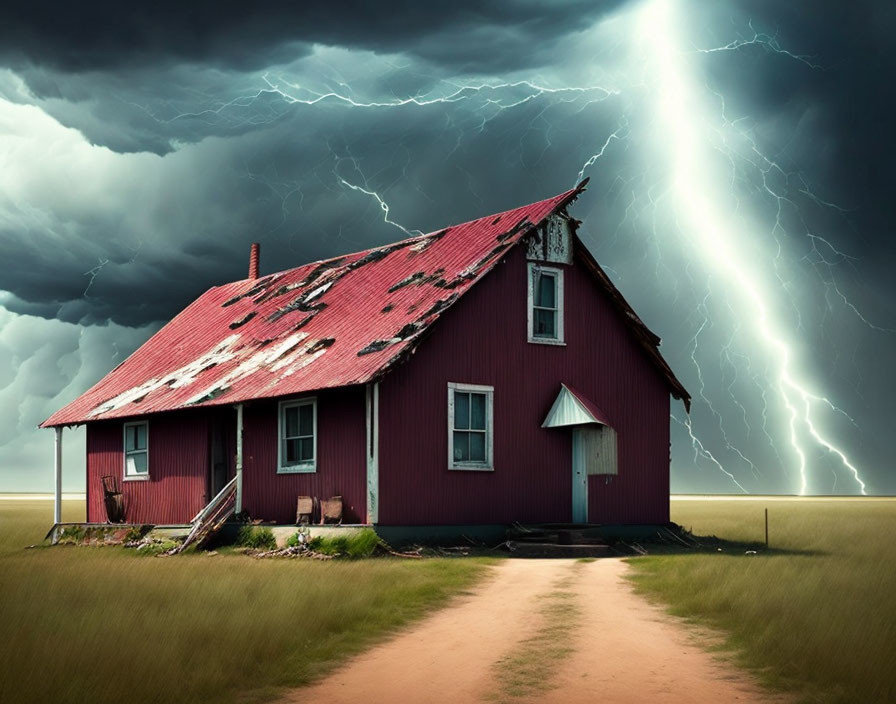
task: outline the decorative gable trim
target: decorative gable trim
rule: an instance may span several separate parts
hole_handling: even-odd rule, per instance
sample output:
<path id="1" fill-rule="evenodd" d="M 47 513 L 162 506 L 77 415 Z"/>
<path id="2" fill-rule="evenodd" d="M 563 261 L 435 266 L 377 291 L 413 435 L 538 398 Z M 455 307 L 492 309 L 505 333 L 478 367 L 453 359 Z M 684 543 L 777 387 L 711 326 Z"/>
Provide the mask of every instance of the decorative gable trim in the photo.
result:
<path id="1" fill-rule="evenodd" d="M 539 261 L 563 264 L 571 264 L 573 259 L 573 248 L 572 241 L 574 226 L 568 216 L 558 212 L 545 219 L 541 225 L 536 228 L 527 240 L 527 259 L 534 261 Z"/>

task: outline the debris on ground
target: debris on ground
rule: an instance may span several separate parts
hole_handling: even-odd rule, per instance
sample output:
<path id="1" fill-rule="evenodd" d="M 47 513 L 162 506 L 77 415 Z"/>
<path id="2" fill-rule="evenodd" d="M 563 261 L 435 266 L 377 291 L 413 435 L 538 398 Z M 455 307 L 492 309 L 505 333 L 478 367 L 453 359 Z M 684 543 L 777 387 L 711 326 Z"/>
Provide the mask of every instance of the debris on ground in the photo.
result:
<path id="1" fill-rule="evenodd" d="M 183 543 L 179 540 L 159 537 L 149 534 L 137 539 L 128 541 L 123 543 L 123 547 L 134 549 L 142 554 L 158 556 L 163 556 L 174 554 Z"/>
<path id="2" fill-rule="evenodd" d="M 329 560 L 334 559 L 337 555 L 328 555 L 314 551 L 304 544 L 303 545 L 289 546 L 282 548 L 271 550 L 257 550 L 247 549 L 244 553 L 256 558 L 272 558 L 276 557 L 291 558 L 305 558 L 321 560 Z"/>

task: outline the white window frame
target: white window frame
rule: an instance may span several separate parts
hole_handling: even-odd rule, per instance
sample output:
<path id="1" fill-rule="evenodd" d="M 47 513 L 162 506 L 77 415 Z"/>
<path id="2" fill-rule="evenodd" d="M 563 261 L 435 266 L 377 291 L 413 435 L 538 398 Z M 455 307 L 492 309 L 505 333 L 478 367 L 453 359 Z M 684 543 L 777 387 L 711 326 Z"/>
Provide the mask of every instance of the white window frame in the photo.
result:
<path id="1" fill-rule="evenodd" d="M 318 448 L 318 409 L 316 397 L 305 397 L 281 401 L 278 405 L 278 416 L 277 421 L 278 425 L 277 440 L 278 451 L 277 474 L 303 473 L 315 473 L 317 468 Z M 284 465 L 284 442 L 285 410 L 288 408 L 305 406 L 311 404 L 313 412 L 313 456 L 311 460 L 291 465 Z"/>
<path id="2" fill-rule="evenodd" d="M 448 391 L 447 437 L 448 453 L 448 470 L 477 471 L 494 471 L 493 441 L 494 437 L 493 409 L 494 387 L 490 386 L 448 382 Z M 485 442 L 486 462 L 459 461 L 454 459 L 453 445 L 454 423 L 454 399 L 455 391 L 481 393 L 486 395 L 486 434 Z"/>
<path id="3" fill-rule="evenodd" d="M 547 267 L 534 262 L 529 262 L 527 269 L 528 282 L 527 287 L 527 318 L 528 342 L 537 344 L 560 345 L 565 345 L 564 336 L 564 293 L 563 270 L 555 267 Z M 534 299 L 535 295 L 534 286 L 534 276 L 536 271 L 554 276 L 557 284 L 556 292 L 557 314 L 556 337 L 552 338 L 534 336 Z"/>
<path id="4" fill-rule="evenodd" d="M 149 450 L 149 435 L 148 420 L 139 421 L 125 422 L 123 425 L 122 435 L 123 445 L 123 473 L 122 477 L 123 481 L 148 481 L 150 477 Z M 146 426 L 146 448 L 143 450 L 137 450 L 130 452 L 127 449 L 127 434 L 128 428 L 140 426 Z M 146 464 L 147 470 L 145 474 L 129 474 L 127 467 L 127 459 L 130 454 L 146 454 Z"/>

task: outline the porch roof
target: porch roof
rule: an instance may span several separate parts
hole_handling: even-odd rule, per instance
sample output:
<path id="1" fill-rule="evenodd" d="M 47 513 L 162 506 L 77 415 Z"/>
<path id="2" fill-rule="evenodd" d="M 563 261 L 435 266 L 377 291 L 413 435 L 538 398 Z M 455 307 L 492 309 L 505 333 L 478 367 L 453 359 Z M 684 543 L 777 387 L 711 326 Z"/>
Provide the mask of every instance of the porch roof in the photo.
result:
<path id="1" fill-rule="evenodd" d="M 543 423 L 541 428 L 551 428 L 573 426 L 587 424 L 598 424 L 613 427 L 605 413 L 595 404 L 582 394 L 565 384 L 561 384 L 561 389 Z"/>

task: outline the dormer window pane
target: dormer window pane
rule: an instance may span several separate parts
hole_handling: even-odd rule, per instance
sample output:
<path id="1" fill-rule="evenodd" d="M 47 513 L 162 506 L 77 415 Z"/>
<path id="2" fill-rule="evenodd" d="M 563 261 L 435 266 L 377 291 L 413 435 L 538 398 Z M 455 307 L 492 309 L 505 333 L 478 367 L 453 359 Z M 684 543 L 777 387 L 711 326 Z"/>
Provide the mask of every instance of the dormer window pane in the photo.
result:
<path id="1" fill-rule="evenodd" d="M 530 341 L 543 341 L 562 342 L 562 326 L 560 320 L 562 313 L 562 272 L 558 269 L 548 269 L 535 265 L 530 265 L 530 288 L 529 333 Z"/>

